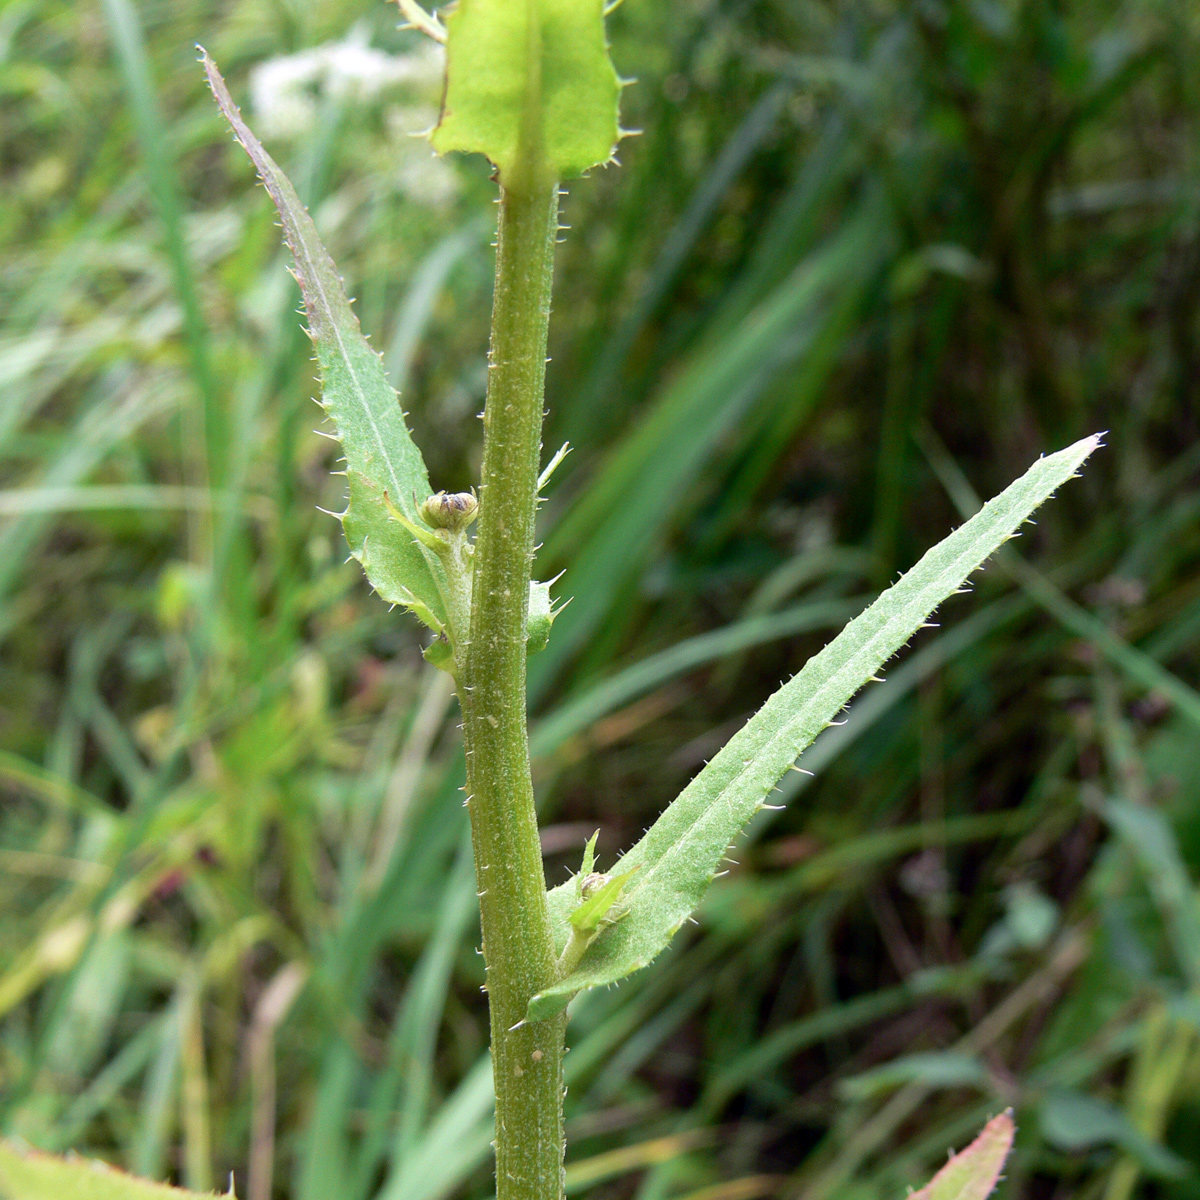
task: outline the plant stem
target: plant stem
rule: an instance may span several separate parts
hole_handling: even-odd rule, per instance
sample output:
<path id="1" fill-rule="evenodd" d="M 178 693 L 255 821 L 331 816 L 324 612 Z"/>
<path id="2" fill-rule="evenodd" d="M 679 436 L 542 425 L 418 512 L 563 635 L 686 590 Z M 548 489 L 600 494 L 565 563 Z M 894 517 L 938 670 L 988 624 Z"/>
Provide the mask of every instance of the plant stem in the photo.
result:
<path id="1" fill-rule="evenodd" d="M 460 667 L 459 695 L 464 717 L 468 799 L 481 913 L 495 1079 L 497 1200 L 559 1200 L 563 1193 L 562 1066 L 565 1018 L 522 1024 L 529 998 L 554 980 L 556 969 L 530 771 L 526 715 L 526 624 L 533 543 L 553 251 L 557 230 L 557 184 L 501 189 L 495 293 L 486 409 L 479 528 L 475 546 L 470 639 Z"/>

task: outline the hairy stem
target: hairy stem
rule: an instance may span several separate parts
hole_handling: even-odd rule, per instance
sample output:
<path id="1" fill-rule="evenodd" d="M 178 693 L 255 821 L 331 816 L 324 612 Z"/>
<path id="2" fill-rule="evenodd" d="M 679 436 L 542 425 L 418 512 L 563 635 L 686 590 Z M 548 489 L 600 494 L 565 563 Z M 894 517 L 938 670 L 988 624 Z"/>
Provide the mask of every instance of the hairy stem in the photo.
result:
<path id="1" fill-rule="evenodd" d="M 523 1025 L 528 999 L 555 979 L 556 967 L 530 773 L 526 717 L 526 623 L 533 544 L 553 249 L 557 228 L 557 185 L 501 188 L 495 293 L 485 425 L 479 528 L 475 547 L 470 639 L 460 667 L 459 694 L 464 716 L 468 794 L 487 974 L 496 1098 L 497 1200 L 559 1200 L 563 1189 L 562 1065 L 565 1018 Z"/>

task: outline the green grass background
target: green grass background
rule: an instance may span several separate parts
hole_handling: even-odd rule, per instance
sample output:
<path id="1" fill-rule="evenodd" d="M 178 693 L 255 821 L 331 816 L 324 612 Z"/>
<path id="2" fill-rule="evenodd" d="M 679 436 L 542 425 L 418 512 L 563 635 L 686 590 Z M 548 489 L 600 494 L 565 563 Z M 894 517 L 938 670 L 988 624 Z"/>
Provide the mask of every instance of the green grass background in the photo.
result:
<path id="1" fill-rule="evenodd" d="M 1001 1107 L 1014 1106 L 1020 1128 L 1003 1195 L 1042 1198 L 1200 1197 L 1200 446 L 1200 10 L 1184 0 L 628 0 L 609 20 L 625 101 L 622 163 L 570 186 L 552 326 L 547 449 L 575 446 L 550 488 L 539 566 L 572 601 L 530 671 L 536 769 L 550 881 L 562 880 L 597 827 L 601 864 L 633 840 L 732 731 L 864 601 L 1040 453 L 1106 428 L 1108 447 L 857 704 L 781 786 L 789 807 L 755 826 L 691 926 L 650 970 L 580 1002 L 570 1030 L 568 1191 L 600 1200 L 874 1200 L 900 1196 Z M 346 39 L 393 56 L 420 47 L 375 0 L 2 0 L 0 21 L 0 1130 L 47 1149 L 95 1154 L 143 1174 L 263 1200 L 431 1200 L 489 1196 L 490 1078 L 456 718 L 445 678 L 423 667 L 418 629 L 372 597 L 325 510 L 340 507 L 335 447 L 315 435 L 312 368 L 269 204 L 206 94 L 193 45 L 210 49 L 253 122 L 252 67 Z M 437 86 L 424 78 L 365 91 L 313 84 L 304 133 L 266 138 L 310 205 L 404 401 L 436 486 L 461 490 L 477 477 L 491 266 L 487 164 L 462 159 L 436 177 L 415 132 L 436 112 Z"/>

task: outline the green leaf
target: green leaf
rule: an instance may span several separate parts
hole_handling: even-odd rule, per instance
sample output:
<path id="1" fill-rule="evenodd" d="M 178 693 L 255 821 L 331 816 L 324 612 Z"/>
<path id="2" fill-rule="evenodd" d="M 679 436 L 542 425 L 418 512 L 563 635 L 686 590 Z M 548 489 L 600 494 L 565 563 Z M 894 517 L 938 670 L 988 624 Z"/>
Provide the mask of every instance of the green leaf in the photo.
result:
<path id="1" fill-rule="evenodd" d="M 1015 1132 L 1011 1112 L 1006 1111 L 992 1119 L 970 1145 L 950 1159 L 924 1188 L 910 1196 L 908 1200 L 985 1200 L 995 1188 L 1005 1161 L 1011 1149 Z"/>
<path id="2" fill-rule="evenodd" d="M 31 1150 L 19 1149 L 9 1142 L 0 1139 L 0 1194 L 7 1200 L 190 1200 L 199 1200 L 201 1194 L 137 1178 L 117 1170 L 102 1162 L 81 1158 L 64 1159 Z"/>
<path id="3" fill-rule="evenodd" d="M 341 518 L 350 549 L 383 599 L 408 608 L 436 632 L 446 626 L 445 574 L 440 560 L 388 513 L 388 500 L 413 524 L 419 523 L 419 506 L 432 493 L 425 464 L 407 429 L 396 391 L 389 384 L 380 358 L 363 336 L 336 269 L 291 183 L 247 127 L 212 60 L 202 51 L 203 64 L 219 107 L 254 164 L 280 216 L 302 294 L 321 374 L 322 404 L 344 449 L 349 500 Z"/>
<path id="4" fill-rule="evenodd" d="M 582 881 L 584 898 L 571 912 L 568 918 L 573 929 L 585 934 L 592 933 L 604 926 L 624 916 L 625 908 L 619 902 L 624 887 L 637 871 L 636 867 L 628 871 L 611 877 L 604 875 L 586 875 Z"/>
<path id="5" fill-rule="evenodd" d="M 1200 918 L 1194 886 L 1171 824 L 1160 810 L 1113 798 L 1103 805 L 1102 813 L 1140 862 L 1152 897 L 1163 916 L 1177 961 L 1193 988 L 1200 988 Z"/>
<path id="6" fill-rule="evenodd" d="M 600 831 L 598 829 L 585 845 L 581 868 L 576 878 L 579 882 L 593 872 L 595 861 L 595 850 Z"/>
<path id="7" fill-rule="evenodd" d="M 1160 1178 L 1179 1178 L 1189 1173 L 1189 1164 L 1166 1147 L 1154 1141 L 1135 1126 L 1121 1109 L 1099 1098 L 1066 1088 L 1056 1088 L 1048 1092 L 1041 1105 L 1039 1114 L 1042 1136 L 1052 1145 L 1061 1150 L 1075 1152 L 1103 1145 L 1117 1145 L 1135 1158 L 1147 1173 Z"/>
<path id="8" fill-rule="evenodd" d="M 613 868 L 614 875 L 639 867 L 638 877 L 625 892 L 628 916 L 596 938 L 573 971 L 529 1001 L 528 1019 L 544 1019 L 561 1010 L 579 990 L 612 983 L 648 964 L 665 946 L 701 900 L 728 847 L 802 751 L 828 726 L 853 696 L 913 636 L 933 610 L 962 584 L 1100 444 L 1096 435 L 1035 463 L 1028 472 L 926 555 L 772 697 L 693 780 L 638 843 Z M 573 880 L 548 893 L 552 920 L 560 950 L 570 937 L 569 911 L 578 903 Z"/>
<path id="9" fill-rule="evenodd" d="M 531 581 L 526 629 L 527 633 L 527 653 L 532 654 L 544 649 L 548 643 L 553 623 L 561 609 L 555 610 L 550 595 L 550 589 L 555 580 L 545 582 Z"/>
<path id="10" fill-rule="evenodd" d="M 610 159 L 619 136 L 618 117 L 620 83 L 607 52 L 603 18 L 604 0 L 460 0 L 447 19 L 447 75 L 441 119 L 431 138 L 439 153 L 455 150 L 482 152 L 497 166 L 502 183 L 531 167 L 553 179 L 568 179 Z"/>
<path id="11" fill-rule="evenodd" d="M 870 1099 L 910 1083 L 919 1083 L 931 1088 L 987 1087 L 991 1078 L 982 1063 L 972 1055 L 947 1051 L 935 1051 L 904 1055 L 864 1072 L 843 1080 L 837 1084 L 838 1095 L 848 1100 L 857 1101 Z"/>

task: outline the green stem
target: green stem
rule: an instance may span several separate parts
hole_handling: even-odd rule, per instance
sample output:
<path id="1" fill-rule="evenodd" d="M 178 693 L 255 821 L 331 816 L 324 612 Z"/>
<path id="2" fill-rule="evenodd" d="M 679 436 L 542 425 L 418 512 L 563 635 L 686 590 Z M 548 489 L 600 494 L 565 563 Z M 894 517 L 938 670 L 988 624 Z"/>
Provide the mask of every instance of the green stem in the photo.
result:
<path id="1" fill-rule="evenodd" d="M 496 1105 L 497 1200 L 559 1200 L 563 1193 L 562 1067 L 565 1018 L 523 1025 L 528 999 L 555 979 L 556 969 L 530 771 L 526 715 L 526 625 L 534 527 L 553 251 L 557 230 L 557 184 L 501 189 L 496 275 L 478 534 L 475 546 L 470 639 L 460 664 L 459 695 L 463 711 L 468 791 L 489 998 Z"/>

